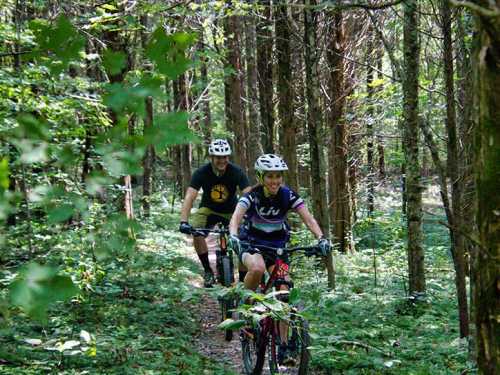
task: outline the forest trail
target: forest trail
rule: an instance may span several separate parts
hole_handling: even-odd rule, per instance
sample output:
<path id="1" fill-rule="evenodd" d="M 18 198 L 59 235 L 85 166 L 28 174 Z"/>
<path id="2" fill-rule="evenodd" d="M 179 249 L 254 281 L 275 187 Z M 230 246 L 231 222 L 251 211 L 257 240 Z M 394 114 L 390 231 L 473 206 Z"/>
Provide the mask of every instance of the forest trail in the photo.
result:
<path id="1" fill-rule="evenodd" d="M 194 341 L 198 352 L 211 359 L 223 365 L 227 369 L 233 371 L 237 374 L 242 373 L 241 347 L 237 332 L 234 333 L 233 341 L 229 342 L 225 341 L 224 336 L 224 332 L 216 327 L 220 322 L 220 312 L 217 300 L 208 291 L 203 294 L 200 304 L 195 307 L 195 311 L 198 315 L 198 321 L 200 322 L 201 330 Z M 209 248 L 209 258 L 213 269 L 215 269 L 215 249 L 217 246 L 217 240 L 215 236 L 210 235 L 207 239 L 207 244 Z M 192 245 L 192 240 L 188 239 L 189 253 L 185 255 L 199 263 L 198 258 Z M 203 288 L 201 278 L 197 278 L 191 280 L 193 286 L 197 288 Z"/>
<path id="2" fill-rule="evenodd" d="M 228 370 L 230 370 L 237 374 L 244 374 L 243 367 L 240 340 L 239 342 L 238 332 L 234 332 L 233 338 L 231 342 L 224 341 L 224 332 L 218 328 L 221 318 L 219 305 L 216 298 L 210 293 L 210 289 L 204 289 L 202 285 L 201 277 L 190 280 L 192 285 L 197 288 L 203 288 L 206 292 L 202 294 L 201 302 L 195 307 L 195 311 L 198 315 L 197 319 L 200 323 L 201 329 L 194 341 L 198 352 L 203 355 L 221 364 Z M 217 238 L 210 234 L 207 238 L 207 243 L 209 250 L 209 258 L 213 270 L 215 270 L 215 250 L 217 247 Z M 192 246 L 192 238 L 187 239 L 189 252 L 187 256 L 197 262 L 199 262 L 198 258 Z M 279 373 L 294 375 L 298 370 L 282 368 Z M 266 359 L 264 366 L 263 374 L 270 374 L 268 363 Z"/>

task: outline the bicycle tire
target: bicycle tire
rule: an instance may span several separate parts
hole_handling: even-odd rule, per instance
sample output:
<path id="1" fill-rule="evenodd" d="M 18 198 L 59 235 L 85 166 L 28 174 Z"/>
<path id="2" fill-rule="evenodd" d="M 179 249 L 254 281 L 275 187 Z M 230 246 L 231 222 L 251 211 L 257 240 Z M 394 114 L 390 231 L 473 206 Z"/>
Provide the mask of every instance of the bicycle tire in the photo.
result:
<path id="1" fill-rule="evenodd" d="M 292 367 L 285 365 L 288 369 L 289 373 L 301 375 L 307 375 L 309 370 L 310 354 L 308 349 L 307 349 L 310 343 L 309 328 L 308 321 L 299 316 L 295 316 L 290 319 L 288 345 L 293 348 L 294 356 L 297 361 Z M 276 340 L 273 336 L 271 340 L 268 356 L 270 374 L 279 374 L 280 368 L 277 353 L 281 340 L 278 336 Z"/>
<path id="2" fill-rule="evenodd" d="M 234 272 L 233 265 L 229 256 L 225 255 L 226 256 L 222 256 L 221 263 L 222 272 L 222 276 L 221 281 L 223 286 L 228 287 L 232 286 L 231 285 L 234 280 Z"/>
<path id="3" fill-rule="evenodd" d="M 222 274 L 221 281 L 223 286 L 227 287 L 231 286 L 234 279 L 233 272 L 232 262 L 230 257 L 226 255 L 222 257 L 221 262 Z M 221 305 L 222 319 L 223 321 L 227 319 L 232 318 L 232 309 L 234 308 L 234 304 L 232 298 L 227 296 L 222 298 Z M 233 337 L 233 331 L 229 329 L 224 331 L 225 340 L 229 342 Z"/>
<path id="4" fill-rule="evenodd" d="M 267 344 L 267 334 L 264 338 L 259 334 L 258 330 L 255 329 L 253 339 L 247 334 L 243 332 L 240 336 L 242 347 L 242 351 L 243 367 L 246 375 L 258 375 L 262 374 L 263 369 L 265 361 L 265 357 Z"/>

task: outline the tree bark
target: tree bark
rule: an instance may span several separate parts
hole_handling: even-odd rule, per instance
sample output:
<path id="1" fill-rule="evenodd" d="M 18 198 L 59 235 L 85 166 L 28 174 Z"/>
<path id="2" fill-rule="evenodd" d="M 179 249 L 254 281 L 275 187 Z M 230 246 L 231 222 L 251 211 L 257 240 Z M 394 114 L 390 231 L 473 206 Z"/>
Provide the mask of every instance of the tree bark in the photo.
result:
<path id="1" fill-rule="evenodd" d="M 349 190 L 348 167 L 348 152 L 346 123 L 343 117 L 347 95 L 346 91 L 344 73 L 345 67 L 344 56 L 346 44 L 343 21 L 343 15 L 341 11 L 331 13 L 331 21 L 332 25 L 329 35 L 331 36 L 327 51 L 327 56 L 330 74 L 329 79 L 330 112 L 329 123 L 331 143 L 329 150 L 329 184 L 330 220 L 332 224 L 333 240 L 339 252 L 345 253 L 352 250 L 353 245 L 351 232 L 352 228 L 351 215 L 351 204 Z"/>
<path id="2" fill-rule="evenodd" d="M 259 103 L 257 75 L 256 48 L 256 39 L 255 20 L 254 16 L 250 15 L 246 17 L 245 40 L 246 65 L 247 79 L 247 99 L 249 134 L 248 142 L 249 160 L 249 177 L 251 181 L 255 182 L 255 171 L 252 165 L 259 156 L 263 154 L 263 149 L 261 143 L 261 124 L 259 114 Z"/>
<path id="3" fill-rule="evenodd" d="M 262 140 L 262 144 L 265 153 L 274 153 L 274 117 L 273 94 L 273 63 L 272 58 L 273 40 L 271 26 L 272 28 L 272 15 L 271 11 L 270 0 L 263 0 L 259 3 L 263 5 L 263 11 L 262 20 L 257 25 L 257 65 L 259 88 L 260 113 L 263 126 Z"/>
<path id="4" fill-rule="evenodd" d="M 283 155 L 288 165 L 287 183 L 292 189 L 297 190 L 298 186 L 297 166 L 296 133 L 294 117 L 293 96 L 294 96 L 292 80 L 290 43 L 290 29 L 286 4 L 281 4 L 276 9 L 275 23 L 276 27 L 276 52 L 278 63 L 278 80 L 277 84 L 278 102 L 278 112 L 283 136 L 282 145 Z"/>
<path id="5" fill-rule="evenodd" d="M 374 40 L 371 29 L 370 29 L 367 36 L 368 40 L 366 55 L 367 67 L 366 85 L 367 95 L 367 120 L 366 124 L 367 134 L 366 133 L 367 140 L 366 144 L 367 166 L 367 203 L 368 215 L 372 216 L 374 209 L 374 197 L 375 191 L 374 170 L 375 172 L 374 163 L 374 131 L 373 126 L 375 121 L 374 100 L 374 90 L 373 86 L 374 74 L 374 70 L 371 62 L 374 45 Z"/>
<path id="6" fill-rule="evenodd" d="M 201 63 L 200 70 L 200 78 L 202 85 L 202 93 L 204 99 L 202 101 L 202 109 L 203 117 L 200 126 L 201 127 L 205 144 L 209 144 L 211 140 L 212 117 L 211 114 L 209 90 L 208 73 L 208 58 L 206 55 L 202 54 L 200 58 Z M 201 51 L 204 47 L 204 36 L 202 32 L 201 31 L 199 46 L 199 48 Z"/>
<path id="7" fill-rule="evenodd" d="M 228 51 L 227 58 L 227 67 L 232 71 L 226 79 L 227 85 L 227 90 L 226 92 L 229 109 L 227 113 L 230 125 L 229 127 L 233 132 L 235 136 L 234 143 L 234 150 L 233 154 L 236 162 L 246 173 L 248 170 L 248 164 L 246 147 L 245 130 L 244 116 L 242 104 L 242 91 L 243 93 L 240 47 L 240 30 L 241 32 L 239 16 L 232 15 L 225 18 L 225 34 L 227 42 L 227 47 Z"/>
<path id="8" fill-rule="evenodd" d="M 128 40 L 120 34 L 120 29 L 118 23 L 114 29 L 109 29 L 103 33 L 103 38 L 107 43 L 107 47 L 116 52 L 123 52 L 127 57 L 127 64 L 124 65 L 120 71 L 113 74 L 108 73 L 108 76 L 110 83 L 122 83 L 124 80 L 127 73 L 133 66 L 133 60 L 128 50 Z M 125 193 L 123 203 L 123 208 L 125 211 L 127 218 L 132 219 L 134 218 L 132 187 L 131 176 L 129 175 L 123 177 L 123 188 Z M 110 111 L 110 118 L 114 126 L 117 126 L 119 122 L 118 114 L 111 110 Z"/>
<path id="9" fill-rule="evenodd" d="M 469 44 L 466 40 L 468 33 L 472 34 L 471 27 L 472 20 L 468 18 L 463 9 L 459 9 L 456 18 L 456 44 L 457 78 L 456 82 L 457 100 L 459 108 L 457 115 L 457 123 L 461 148 L 459 159 L 460 164 L 459 168 L 462 172 L 463 189 L 462 200 L 462 229 L 466 234 L 466 238 L 473 238 L 477 232 L 477 224 L 475 219 L 474 210 L 477 205 L 475 192 L 476 188 L 474 183 L 473 148 L 474 142 L 473 138 L 474 126 L 471 115 L 473 105 L 472 94 L 472 76 L 470 60 L 471 56 Z M 474 300 L 475 280 L 475 260 L 478 249 L 475 243 L 466 239 L 465 244 L 464 254 L 469 256 L 466 260 L 466 267 L 469 277 L 469 352 L 471 360 L 476 361 L 475 340 L 476 335 L 474 323 L 475 317 L 475 304 Z M 468 226 L 463 223 L 464 217 L 469 219 Z"/>
<path id="10" fill-rule="evenodd" d="M 316 218 L 324 234 L 329 234 L 329 216 L 327 210 L 327 200 L 324 161 L 321 138 L 322 138 L 322 122 L 320 106 L 319 91 L 320 86 L 319 79 L 319 59 L 316 35 L 317 25 L 317 13 L 311 9 L 311 5 L 316 6 L 315 0 L 304 0 L 304 17 L 305 64 L 306 76 L 307 116 L 307 125 L 311 162 L 312 190 L 313 210 Z M 332 256 L 330 253 L 326 260 L 330 288 L 335 288 L 335 275 Z"/>
<path id="11" fill-rule="evenodd" d="M 153 157 L 153 145 L 147 145 L 145 153 L 143 159 L 143 189 L 142 202 L 143 212 L 145 217 L 150 217 L 150 198 L 152 191 L 152 179 Z M 153 101 L 152 97 L 147 97 L 145 100 L 146 114 L 144 120 L 144 131 L 145 135 L 153 125 Z"/>
<path id="12" fill-rule="evenodd" d="M 403 133 L 406 170 L 407 220 L 408 239 L 407 244 L 409 276 L 409 294 L 422 293 L 426 292 L 424 261 L 424 251 L 422 247 L 422 189 L 420 175 L 418 139 L 419 141 L 418 106 L 418 92 L 419 54 L 420 48 L 418 34 L 418 0 L 409 0 L 404 3 L 404 66 L 403 85 L 404 107 L 403 111 L 404 123 L 404 129 Z"/>
<path id="13" fill-rule="evenodd" d="M 452 43 L 451 20 L 451 11 L 448 0 L 441 0 L 440 6 L 440 10 L 442 22 L 443 40 L 443 56 L 444 72 L 446 92 L 446 116 L 447 142 L 447 169 L 451 184 L 452 203 L 451 210 L 452 214 L 450 226 L 451 251 L 455 269 L 455 282 L 457 291 L 458 307 L 460 326 L 460 337 L 467 337 L 469 333 L 468 310 L 467 296 L 465 274 L 465 244 L 464 239 L 461 233 L 462 223 L 462 179 L 459 173 L 458 162 L 458 150 L 454 85 L 453 47 Z"/>
<path id="14" fill-rule="evenodd" d="M 484 15 L 476 15 L 477 27 L 474 56 L 474 87 L 476 112 L 474 116 L 477 122 L 475 133 L 475 171 L 478 201 L 477 214 L 480 247 L 476 256 L 475 299 L 476 305 L 475 312 L 477 340 L 477 361 L 479 374 L 497 374 L 500 370 L 500 321 L 498 317 L 500 309 L 500 261 L 500 213 L 500 177 L 498 168 L 500 164 L 500 128 L 498 121 L 500 114 L 500 28 L 499 16 L 495 18 Z M 476 1 L 480 6 L 487 8 L 491 2 L 485 1 Z"/>
<path id="15" fill-rule="evenodd" d="M 181 177 L 181 188 L 184 193 L 189 186 L 191 178 L 191 173 L 192 167 L 191 163 L 192 157 L 192 152 L 190 143 L 185 145 L 180 145 L 178 155 L 180 157 Z M 174 82 L 174 95 L 175 107 L 180 111 L 187 111 L 189 105 L 188 101 L 188 97 L 186 87 L 186 79 L 185 74 L 181 74 Z"/>

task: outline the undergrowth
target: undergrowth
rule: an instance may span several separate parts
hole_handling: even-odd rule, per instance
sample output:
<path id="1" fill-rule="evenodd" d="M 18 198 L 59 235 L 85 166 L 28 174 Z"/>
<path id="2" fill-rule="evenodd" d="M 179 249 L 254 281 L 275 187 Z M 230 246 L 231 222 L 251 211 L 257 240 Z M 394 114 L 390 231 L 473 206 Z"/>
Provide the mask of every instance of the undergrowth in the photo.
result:
<path id="1" fill-rule="evenodd" d="M 69 303 L 55 305 L 49 312 L 49 320 L 44 324 L 30 320 L 17 310 L 3 323 L 0 333 L 0 373 L 11 374 L 230 374 L 229 370 L 198 353 L 193 346 L 193 339 L 201 330 L 194 308 L 203 292 L 189 283 L 199 272 L 199 267 L 186 256 L 191 250 L 177 231 L 179 206 L 172 207 L 157 195 L 151 218 L 142 221 L 143 229 L 138 235 L 138 250 L 109 258 L 104 261 L 94 261 L 82 234 L 83 228 L 57 229 L 45 226 L 33 227 L 39 261 L 56 264 L 80 286 L 81 294 Z M 416 303 L 408 297 L 404 221 L 396 209 L 386 209 L 385 213 L 376 212 L 372 218 L 360 218 L 355 227 L 356 252 L 352 254 L 336 254 L 336 290 L 327 290 L 325 273 L 316 259 L 293 258 L 292 275 L 301 298 L 306 307 L 304 314 L 309 320 L 312 340 L 312 374 L 454 374 L 475 372 L 467 359 L 467 342 L 459 339 L 453 266 L 449 254 L 448 232 L 437 222 L 441 219 L 439 211 L 424 221 L 427 292 L 426 297 Z M 26 257 L 26 242 L 22 242 L 17 231 L 8 237 L 13 250 L 1 260 L 7 266 L 0 273 L 1 294 L 5 296 L 7 286 Z M 293 241 L 311 244 L 312 238 L 305 231 L 297 231 L 293 237 Z"/>

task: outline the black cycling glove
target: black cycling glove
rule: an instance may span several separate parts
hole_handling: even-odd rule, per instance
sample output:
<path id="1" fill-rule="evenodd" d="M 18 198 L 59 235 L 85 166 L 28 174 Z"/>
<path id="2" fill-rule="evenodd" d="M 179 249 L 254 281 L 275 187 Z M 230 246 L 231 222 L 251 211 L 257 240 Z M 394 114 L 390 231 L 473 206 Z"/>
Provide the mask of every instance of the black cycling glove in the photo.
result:
<path id="1" fill-rule="evenodd" d="M 323 237 L 319 239 L 317 244 L 318 248 L 320 251 L 320 255 L 325 256 L 331 251 L 331 244 L 328 238 Z"/>
<path id="2" fill-rule="evenodd" d="M 186 234 L 191 234 L 193 229 L 192 226 L 187 222 L 183 221 L 180 223 L 179 230 L 180 232 Z"/>

